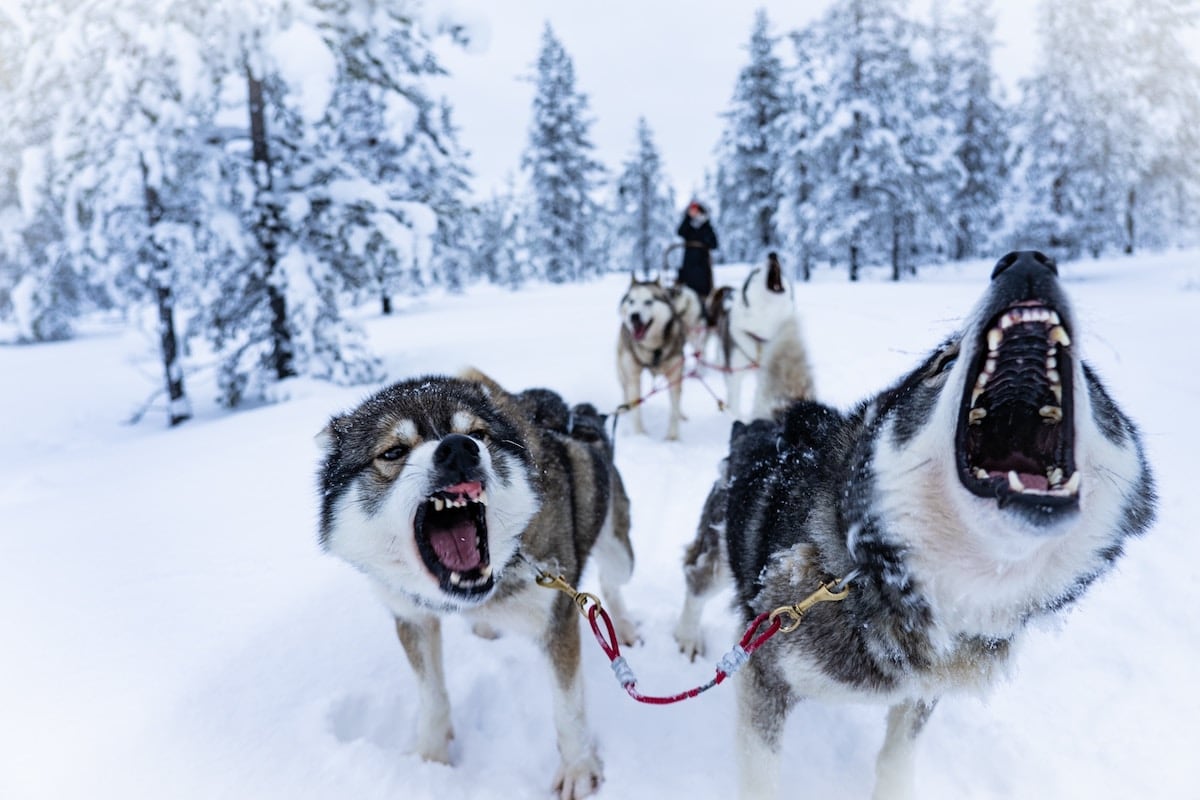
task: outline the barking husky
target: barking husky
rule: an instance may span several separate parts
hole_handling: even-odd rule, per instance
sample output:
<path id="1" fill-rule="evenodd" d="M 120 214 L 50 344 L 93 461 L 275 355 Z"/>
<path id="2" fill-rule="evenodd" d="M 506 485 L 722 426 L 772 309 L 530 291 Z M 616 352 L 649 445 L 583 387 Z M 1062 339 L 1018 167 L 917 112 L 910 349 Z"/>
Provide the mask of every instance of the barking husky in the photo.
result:
<path id="1" fill-rule="evenodd" d="M 752 269 L 738 292 L 724 287 L 716 293 L 717 307 L 710 316 L 716 320 L 716 334 L 720 344 L 720 365 L 724 369 L 729 411 L 735 419 L 741 418 L 741 388 L 747 370 L 756 366 L 761 368 L 756 389 L 753 417 L 767 416 L 782 400 L 809 399 L 813 397 L 812 380 L 795 310 L 792 284 L 784 276 L 777 255 L 773 252 L 768 255 L 768 267 Z"/>
<path id="2" fill-rule="evenodd" d="M 778 634 L 754 654 L 739 679 L 739 760 L 742 798 L 776 797 L 780 735 L 790 708 L 804 697 L 864 699 L 890 704 L 886 737 L 876 765 L 876 798 L 911 797 L 914 741 L 942 693 L 987 685 L 1010 656 L 1027 622 L 1071 605 L 1121 555 L 1125 538 L 1143 532 L 1153 520 L 1156 499 L 1137 430 L 1106 392 L 1079 352 L 1080 327 L 1057 280 L 1057 266 L 1040 252 L 1009 253 L 996 264 L 989 289 L 961 330 L 893 387 L 863 402 L 849 416 L 814 402 L 797 402 L 775 419 L 734 424 L 724 475 L 711 492 L 696 541 L 685 558 L 688 594 L 675 637 L 686 654 L 701 651 L 700 610 L 723 572 L 731 573 L 744 619 L 800 600 L 822 583 L 849 576 L 847 599 L 814 607 L 794 632 Z"/>
<path id="3" fill-rule="evenodd" d="M 638 281 L 635 277 L 619 303 L 621 322 L 617 347 L 617 365 L 625 403 L 630 405 L 635 431 L 644 434 L 640 405 L 642 372 L 649 371 L 652 377 L 662 375 L 668 382 L 671 410 L 667 440 L 677 440 L 679 435 L 679 423 L 683 416 L 680 406 L 685 356 L 685 345 L 698 329 L 703 331 L 703 312 L 701 303 L 693 291 L 685 286 L 666 289 L 657 281 Z"/>
<path id="4" fill-rule="evenodd" d="M 629 503 L 604 433 L 603 418 L 586 404 L 569 411 L 559 396 L 547 390 L 530 390 L 514 397 L 477 372 L 461 378 L 427 377 L 399 383 L 378 393 L 349 414 L 334 417 L 321 434 L 326 454 L 320 472 L 320 544 L 366 574 L 394 616 L 397 633 L 418 680 L 417 751 L 425 759 L 448 763 L 452 728 L 442 665 L 440 617 L 457 612 L 484 630 L 509 628 L 532 637 L 543 649 L 554 673 L 550 683 L 561 763 L 555 786 L 563 800 L 589 795 L 601 781 L 601 766 L 586 724 L 579 665 L 580 643 L 576 608 L 565 594 L 537 587 L 532 565 L 543 565 L 576 584 L 590 553 L 596 557 L 603 594 L 623 641 L 632 642 L 635 630 L 626 617 L 617 587 L 630 577 L 634 557 L 628 536 Z"/>

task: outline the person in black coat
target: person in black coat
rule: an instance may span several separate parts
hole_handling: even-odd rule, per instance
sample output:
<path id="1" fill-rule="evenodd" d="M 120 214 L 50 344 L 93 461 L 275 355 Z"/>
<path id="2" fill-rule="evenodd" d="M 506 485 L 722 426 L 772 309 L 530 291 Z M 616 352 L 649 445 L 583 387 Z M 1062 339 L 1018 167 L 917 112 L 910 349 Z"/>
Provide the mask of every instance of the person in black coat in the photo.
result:
<path id="1" fill-rule="evenodd" d="M 693 201 L 688 206 L 677 232 L 685 241 L 683 261 L 677 277 L 678 282 L 686 285 L 695 290 L 704 306 L 714 286 L 711 251 L 718 248 L 718 240 L 705 208 L 699 202 Z"/>

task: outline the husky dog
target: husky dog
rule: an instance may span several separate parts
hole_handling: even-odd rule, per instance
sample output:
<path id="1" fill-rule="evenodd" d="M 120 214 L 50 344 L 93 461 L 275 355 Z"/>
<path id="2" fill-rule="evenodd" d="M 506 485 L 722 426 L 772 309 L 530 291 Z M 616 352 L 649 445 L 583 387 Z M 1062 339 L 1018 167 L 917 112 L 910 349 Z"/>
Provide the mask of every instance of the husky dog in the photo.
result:
<path id="1" fill-rule="evenodd" d="M 772 342 L 781 336 L 786 340 L 776 349 L 774 361 L 775 371 L 763 371 L 757 386 L 754 415 L 759 416 L 768 413 L 786 391 L 792 391 L 792 399 L 812 397 L 812 382 L 795 312 L 793 286 L 784 276 L 777 255 L 773 252 L 768 255 L 767 267 L 752 269 L 739 290 L 717 291 L 722 305 L 713 315 L 716 319 L 716 335 L 720 344 L 720 366 L 725 372 L 728 408 L 735 419 L 741 418 L 741 388 L 747 369 L 764 366 Z"/>
<path id="2" fill-rule="evenodd" d="M 460 378 L 435 376 L 412 379 L 384 389 L 347 414 L 334 417 L 321 433 L 325 454 L 319 477 L 321 496 L 320 545 L 366 574 L 395 619 L 396 630 L 418 681 L 417 750 L 424 759 L 449 763 L 452 732 L 441 650 L 440 617 L 458 613 L 482 630 L 511 629 L 529 636 L 543 648 L 554 674 L 550 684 L 561 764 L 554 786 L 564 800 L 587 796 L 601 783 L 601 766 L 585 720 L 576 607 L 567 595 L 536 586 L 534 564 L 577 583 L 590 554 L 597 558 L 600 586 L 622 641 L 632 642 L 635 636 L 617 589 L 631 574 L 634 559 L 629 538 L 629 502 L 604 433 L 603 418 L 588 404 L 568 409 L 560 396 L 547 390 L 532 390 L 513 396 L 479 373 L 469 372 Z"/>
<path id="3" fill-rule="evenodd" d="M 701 651 L 700 610 L 723 572 L 731 573 L 743 618 L 800 601 L 823 583 L 842 578 L 849 594 L 840 602 L 815 605 L 794 632 L 777 634 L 751 658 L 739 679 L 739 760 L 742 798 L 776 797 L 780 738 L 790 708 L 805 697 L 867 700 L 890 704 L 886 736 L 876 764 L 876 798 L 911 797 L 915 739 L 942 693 L 986 686 L 1001 672 L 1028 623 L 1070 606 L 1121 555 L 1126 537 L 1142 533 L 1155 517 L 1156 495 L 1137 430 L 1114 402 L 1080 354 L 1081 326 L 1057 280 L 1057 266 L 1040 252 L 1017 252 L 998 261 L 989 288 L 960 331 L 889 389 L 863 402 L 848 415 L 813 401 L 798 401 L 775 419 L 733 424 L 725 475 L 714 485 L 698 537 L 686 560 L 688 595 L 675 637 L 686 654 Z"/>
<path id="4" fill-rule="evenodd" d="M 640 405 L 636 404 L 641 395 L 641 377 L 644 370 L 650 372 L 652 377 L 662 375 L 668 381 L 671 411 L 667 440 L 676 440 L 679 436 L 679 423 L 683 416 L 680 406 L 685 358 L 685 345 L 693 331 L 703 326 L 703 308 L 694 291 L 686 287 L 664 288 L 658 280 L 640 281 L 634 277 L 619 304 L 621 323 L 617 346 L 617 365 L 625 403 L 630 405 L 635 431 L 644 434 Z"/>

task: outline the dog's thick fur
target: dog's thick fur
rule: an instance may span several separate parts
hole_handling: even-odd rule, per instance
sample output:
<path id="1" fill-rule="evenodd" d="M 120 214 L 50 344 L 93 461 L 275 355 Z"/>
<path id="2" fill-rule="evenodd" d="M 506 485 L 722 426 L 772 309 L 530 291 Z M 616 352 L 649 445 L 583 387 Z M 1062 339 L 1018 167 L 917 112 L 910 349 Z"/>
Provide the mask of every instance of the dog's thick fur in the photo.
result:
<path id="1" fill-rule="evenodd" d="M 752 418 L 767 416 L 777 407 L 793 399 L 810 399 L 814 397 L 814 384 L 794 305 L 794 288 L 783 274 L 782 267 L 775 253 L 769 253 L 766 268 L 759 267 L 750 271 L 739 290 L 723 287 L 716 292 L 710 313 L 719 347 L 719 364 L 724 371 L 728 408 L 734 419 L 741 419 L 742 382 L 750 369 L 759 368 Z"/>
<path id="2" fill-rule="evenodd" d="M 644 433 L 640 404 L 642 375 L 645 370 L 652 377 L 663 376 L 668 384 L 671 411 L 666 439 L 673 440 L 679 439 L 679 423 L 683 418 L 681 403 L 686 344 L 704 331 L 702 302 L 690 288 L 680 285 L 666 289 L 658 280 L 640 281 L 635 277 L 621 299 L 619 309 L 621 321 L 617 345 L 617 366 L 625 403 L 629 405 L 634 427 L 638 433 Z"/>
<path id="3" fill-rule="evenodd" d="M 796 402 L 776 419 L 733 424 L 730 450 L 685 563 L 688 593 L 675 638 L 689 656 L 703 650 L 699 613 L 725 573 L 731 574 L 743 618 L 799 601 L 824 582 L 852 575 L 846 600 L 814 606 L 794 633 L 780 633 L 757 651 L 739 676 L 739 759 L 742 798 L 776 798 L 781 731 L 791 708 L 804 697 L 890 703 L 886 737 L 876 765 L 876 798 L 912 797 L 914 741 L 941 694 L 986 686 L 1002 670 L 1029 621 L 1061 612 L 1122 555 L 1125 538 L 1145 531 L 1156 512 L 1153 482 L 1135 426 L 1116 405 L 1079 353 L 1080 325 L 1058 283 L 1055 264 L 1040 253 L 1021 251 L 998 261 L 989 289 L 959 332 L 901 380 L 847 414 L 811 401 Z"/>
<path id="4" fill-rule="evenodd" d="M 456 613 L 472 621 L 479 631 L 512 629 L 531 637 L 544 651 L 554 675 L 547 688 L 552 693 L 561 765 L 555 785 L 562 799 L 589 795 L 601 781 L 601 765 L 586 723 L 581 682 L 579 626 L 574 605 L 567 596 L 535 585 L 535 567 L 554 571 L 576 585 L 589 557 L 596 557 L 603 597 L 624 642 L 635 637 L 617 589 L 631 574 L 634 559 L 629 537 L 629 501 L 612 459 L 602 417 L 588 404 L 569 409 L 558 394 L 538 388 L 513 396 L 482 374 L 470 372 L 460 378 L 431 376 L 401 382 L 383 390 L 346 415 L 334 417 L 321 434 L 326 454 L 318 476 L 321 495 L 320 541 L 323 547 L 365 573 L 395 618 L 396 631 L 418 680 L 417 751 L 425 759 L 449 763 L 452 732 L 440 643 L 440 617 Z"/>

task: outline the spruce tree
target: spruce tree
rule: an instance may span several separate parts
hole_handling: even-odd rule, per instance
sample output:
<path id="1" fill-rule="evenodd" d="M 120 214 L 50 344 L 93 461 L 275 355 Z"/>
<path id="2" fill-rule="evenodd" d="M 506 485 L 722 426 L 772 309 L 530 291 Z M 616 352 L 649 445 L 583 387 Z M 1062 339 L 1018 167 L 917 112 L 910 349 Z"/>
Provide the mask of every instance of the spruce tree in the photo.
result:
<path id="1" fill-rule="evenodd" d="M 612 263 L 612 269 L 652 275 L 660 269 L 664 251 L 673 238 L 675 223 L 675 204 L 673 192 L 665 179 L 661 156 L 647 121 L 642 116 L 637 123 L 635 148 L 625 162 L 616 183 L 613 210 L 614 249 Z"/>
<path id="2" fill-rule="evenodd" d="M 738 75 L 730 109 L 724 113 L 726 124 L 718 150 L 718 215 L 714 222 L 720 235 L 725 258 L 734 261 L 755 260 L 778 242 L 776 211 L 783 197 L 780 172 L 787 140 L 787 115 L 791 104 L 782 63 L 773 50 L 778 39 L 770 34 L 766 10 L 758 9 L 747 50 L 751 59 Z"/>
<path id="3" fill-rule="evenodd" d="M 594 241 L 598 210 L 591 194 L 599 179 L 602 167 L 593 158 L 586 96 L 577 89 L 573 62 L 547 22 L 544 29 L 534 77 L 535 90 L 528 143 L 522 159 L 522 166 L 528 173 L 532 207 L 524 222 L 530 257 L 536 276 L 558 283 L 575 280 L 598 273 L 602 269 L 594 255 Z"/>

